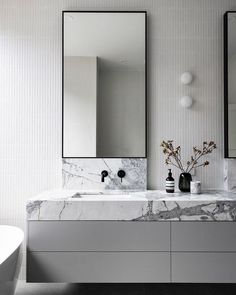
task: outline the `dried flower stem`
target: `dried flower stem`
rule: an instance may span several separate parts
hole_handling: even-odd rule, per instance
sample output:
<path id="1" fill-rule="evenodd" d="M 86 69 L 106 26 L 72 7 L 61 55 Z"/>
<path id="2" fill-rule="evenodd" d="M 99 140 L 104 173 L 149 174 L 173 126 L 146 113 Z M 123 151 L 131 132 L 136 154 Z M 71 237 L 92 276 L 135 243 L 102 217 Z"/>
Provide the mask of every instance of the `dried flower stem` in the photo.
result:
<path id="1" fill-rule="evenodd" d="M 186 168 L 185 170 L 182 162 L 181 153 L 181 147 L 179 146 L 178 145 L 176 149 L 173 145 L 173 140 L 170 140 L 166 141 L 162 141 L 161 146 L 163 149 L 163 153 L 167 156 L 165 162 L 168 165 L 172 165 L 184 172 L 190 173 L 194 168 L 202 167 L 204 167 L 210 164 L 207 160 L 200 164 L 197 162 L 199 161 L 201 157 L 205 156 L 208 154 L 212 153 L 215 148 L 216 150 L 216 144 L 212 141 L 211 140 L 208 144 L 205 140 L 203 143 L 202 148 L 193 147 L 193 154 L 190 159 L 190 161 L 187 161 Z"/>

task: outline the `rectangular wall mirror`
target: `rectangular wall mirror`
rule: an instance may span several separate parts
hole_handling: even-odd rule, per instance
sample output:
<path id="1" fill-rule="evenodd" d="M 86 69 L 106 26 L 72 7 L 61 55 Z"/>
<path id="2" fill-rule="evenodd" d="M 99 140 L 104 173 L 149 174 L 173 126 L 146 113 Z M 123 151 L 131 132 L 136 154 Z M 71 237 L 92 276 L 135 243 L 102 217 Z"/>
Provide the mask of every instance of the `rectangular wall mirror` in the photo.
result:
<path id="1" fill-rule="evenodd" d="M 225 158 L 236 158 L 236 11 L 230 11 L 225 13 L 224 18 L 224 134 L 225 138 L 224 143 L 224 150 Z"/>
<path id="2" fill-rule="evenodd" d="M 102 158 L 146 157 L 146 92 L 146 77 L 147 73 L 146 66 L 146 12 L 139 12 L 63 11 L 63 102 L 62 153 L 63 158 L 91 158 L 95 157 Z"/>

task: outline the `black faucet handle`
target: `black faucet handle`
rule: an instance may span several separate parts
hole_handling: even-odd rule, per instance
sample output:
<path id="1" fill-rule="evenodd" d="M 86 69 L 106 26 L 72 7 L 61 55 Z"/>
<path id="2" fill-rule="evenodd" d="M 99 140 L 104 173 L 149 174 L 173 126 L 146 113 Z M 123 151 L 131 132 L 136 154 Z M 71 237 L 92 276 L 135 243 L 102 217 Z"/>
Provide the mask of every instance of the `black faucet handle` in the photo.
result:
<path id="1" fill-rule="evenodd" d="M 101 173 L 101 182 L 104 182 L 105 177 L 109 176 L 108 175 L 108 172 L 105 170 L 104 169 Z"/>
<path id="2" fill-rule="evenodd" d="M 117 174 L 118 176 L 121 180 L 122 183 L 122 179 L 125 177 L 126 173 L 124 170 L 119 170 Z"/>

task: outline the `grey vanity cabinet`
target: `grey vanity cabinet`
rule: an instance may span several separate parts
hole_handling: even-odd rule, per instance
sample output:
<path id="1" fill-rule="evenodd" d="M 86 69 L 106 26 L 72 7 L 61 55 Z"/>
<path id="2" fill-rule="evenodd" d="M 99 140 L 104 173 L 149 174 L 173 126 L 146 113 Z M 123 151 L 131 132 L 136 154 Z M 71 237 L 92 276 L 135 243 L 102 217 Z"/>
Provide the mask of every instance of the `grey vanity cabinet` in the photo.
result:
<path id="1" fill-rule="evenodd" d="M 236 224 L 233 222 L 173 222 L 171 225 L 171 260 L 172 268 L 171 270 L 173 282 L 180 282 L 213 283 L 236 283 L 236 274 L 235 270 L 236 266 Z"/>
<path id="2" fill-rule="evenodd" d="M 197 221 L 155 222 L 87 221 L 28 221 L 27 270 L 27 282 L 34 282 L 167 282 L 232 283 L 236 283 L 236 224 L 232 222 L 201 222 Z"/>
<path id="3" fill-rule="evenodd" d="M 144 222 L 82 221 L 28 221 L 28 228 L 27 272 L 27 281 L 31 282 L 170 282 L 170 223 Z"/>
<path id="4" fill-rule="evenodd" d="M 236 274 L 235 270 L 236 264 L 236 253 L 218 252 L 172 252 L 172 281 L 177 283 L 181 282 L 186 283 L 236 283 Z"/>
<path id="5" fill-rule="evenodd" d="M 171 222 L 171 251 L 178 252 L 236 252 L 236 224 L 233 222 L 200 222 L 195 221 L 191 222 Z"/>
<path id="6" fill-rule="evenodd" d="M 102 283 L 114 283 L 127 282 L 138 283 L 143 282 L 147 283 L 160 282 L 169 282 L 170 272 L 169 266 L 170 264 L 170 257 L 168 253 L 164 252 L 31 252 L 28 257 L 29 261 L 27 278 L 28 282 L 65 282 Z"/>
<path id="7" fill-rule="evenodd" d="M 29 251 L 72 251 L 115 252 L 131 252 L 135 251 L 152 252 L 170 252 L 170 223 L 166 222 L 162 223 L 152 222 L 102 221 L 38 221 L 32 221 L 28 223 L 28 247 Z"/>

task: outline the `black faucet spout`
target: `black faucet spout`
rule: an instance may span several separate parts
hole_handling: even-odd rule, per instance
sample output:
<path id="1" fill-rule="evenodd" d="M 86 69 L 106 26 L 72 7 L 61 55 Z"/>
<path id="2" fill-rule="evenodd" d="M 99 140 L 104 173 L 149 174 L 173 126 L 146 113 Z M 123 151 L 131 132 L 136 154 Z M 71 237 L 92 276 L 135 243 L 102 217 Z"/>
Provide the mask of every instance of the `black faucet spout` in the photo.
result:
<path id="1" fill-rule="evenodd" d="M 121 181 L 122 183 L 122 179 L 126 176 L 126 172 L 123 170 L 119 170 L 117 174 Z"/>
<path id="2" fill-rule="evenodd" d="M 104 169 L 101 173 L 101 182 L 104 182 L 106 177 L 108 176 L 108 172 L 105 170 Z"/>

